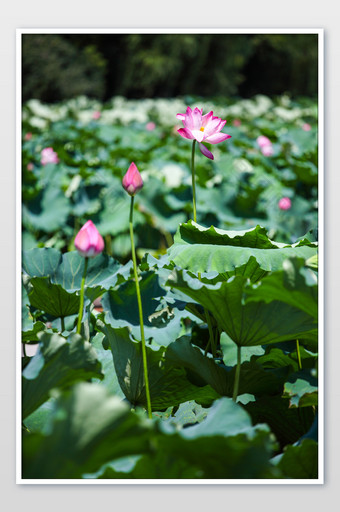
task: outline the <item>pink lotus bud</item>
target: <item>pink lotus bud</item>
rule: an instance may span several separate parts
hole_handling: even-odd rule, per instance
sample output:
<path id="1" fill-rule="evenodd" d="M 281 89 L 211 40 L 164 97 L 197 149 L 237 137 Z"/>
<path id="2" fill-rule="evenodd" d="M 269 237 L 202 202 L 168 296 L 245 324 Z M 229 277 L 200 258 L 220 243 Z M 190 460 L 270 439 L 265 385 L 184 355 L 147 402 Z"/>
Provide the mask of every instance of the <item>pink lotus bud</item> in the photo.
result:
<path id="1" fill-rule="evenodd" d="M 104 242 L 102 237 L 95 226 L 91 220 L 88 220 L 85 224 L 80 230 L 76 236 L 74 242 L 76 248 L 81 255 L 85 257 L 93 257 L 101 253 L 104 249 Z"/>
<path id="2" fill-rule="evenodd" d="M 265 146 L 271 145 L 272 144 L 269 138 L 265 137 L 267 136 L 260 135 L 257 139 L 257 143 L 259 146 L 261 148 Z"/>
<path id="3" fill-rule="evenodd" d="M 305 123 L 302 125 L 302 129 L 305 131 L 310 131 L 311 129 L 311 125 L 309 123 Z"/>
<path id="4" fill-rule="evenodd" d="M 101 115 L 101 112 L 99 111 L 94 111 L 92 115 L 92 117 L 95 121 L 96 120 L 100 119 Z"/>
<path id="5" fill-rule="evenodd" d="M 143 181 L 141 176 L 138 170 L 136 165 L 132 162 L 129 167 L 122 181 L 123 188 L 127 191 L 129 195 L 134 196 L 143 186 Z"/>
<path id="6" fill-rule="evenodd" d="M 146 130 L 151 131 L 152 131 L 156 128 L 156 124 L 153 122 L 148 122 L 146 125 Z"/>
<path id="7" fill-rule="evenodd" d="M 27 170 L 29 171 L 33 171 L 34 167 L 33 163 L 31 162 L 30 161 L 27 165 Z"/>
<path id="8" fill-rule="evenodd" d="M 27 132 L 24 137 L 24 140 L 27 141 L 31 140 L 32 138 L 32 134 L 31 132 Z"/>
<path id="9" fill-rule="evenodd" d="M 281 210 L 287 210 L 291 208 L 291 201 L 288 197 L 284 197 L 280 199 L 278 205 Z"/>
<path id="10" fill-rule="evenodd" d="M 44 148 L 41 152 L 41 163 L 42 165 L 46 165 L 50 163 L 57 164 L 59 161 L 58 155 L 57 154 L 53 149 L 52 147 L 46 147 L 48 148 Z"/>

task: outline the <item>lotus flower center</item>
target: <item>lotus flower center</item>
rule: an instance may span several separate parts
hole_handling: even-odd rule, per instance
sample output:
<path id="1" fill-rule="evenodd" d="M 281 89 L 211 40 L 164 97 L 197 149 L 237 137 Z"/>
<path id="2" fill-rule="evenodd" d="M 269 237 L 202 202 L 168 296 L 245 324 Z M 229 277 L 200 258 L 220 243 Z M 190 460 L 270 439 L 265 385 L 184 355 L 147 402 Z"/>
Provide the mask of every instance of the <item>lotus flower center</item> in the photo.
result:
<path id="1" fill-rule="evenodd" d="M 200 131 L 204 132 L 204 128 L 203 125 L 200 129 Z"/>

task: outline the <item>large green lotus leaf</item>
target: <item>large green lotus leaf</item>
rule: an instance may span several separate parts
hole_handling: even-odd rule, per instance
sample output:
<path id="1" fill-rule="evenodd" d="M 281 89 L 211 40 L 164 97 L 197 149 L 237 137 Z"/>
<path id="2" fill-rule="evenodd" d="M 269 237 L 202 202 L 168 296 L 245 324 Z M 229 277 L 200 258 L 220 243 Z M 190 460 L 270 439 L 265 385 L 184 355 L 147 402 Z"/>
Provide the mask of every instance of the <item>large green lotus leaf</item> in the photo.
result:
<path id="1" fill-rule="evenodd" d="M 99 478 L 130 478 L 137 479 L 141 478 L 166 479 L 177 478 L 186 479 L 190 478 L 199 479 L 274 478 L 278 473 L 270 468 L 270 458 L 274 445 L 269 429 L 264 425 L 252 426 L 251 419 L 242 407 L 227 398 L 222 398 L 215 402 L 207 412 L 206 418 L 198 424 L 178 430 L 178 425 L 167 422 L 160 425 L 164 433 L 154 441 L 156 448 L 154 454 L 147 454 L 140 458 L 129 473 L 118 472 L 109 466 Z"/>
<path id="2" fill-rule="evenodd" d="M 107 387 L 110 392 L 124 399 L 124 395 L 121 389 L 118 380 L 118 378 L 113 366 L 112 361 L 112 352 L 108 347 L 104 348 L 103 344 L 104 334 L 99 332 L 91 339 L 91 344 L 95 350 L 99 361 L 101 364 L 102 373 L 104 374 L 104 379 L 98 378 L 93 378 L 92 381 L 94 382 L 98 381 L 99 382 L 101 381 L 103 385 Z"/>
<path id="3" fill-rule="evenodd" d="M 293 479 L 318 479 L 318 444 L 314 440 L 308 439 L 303 439 L 301 444 L 295 445 L 294 446 L 290 445 L 286 447 L 276 466 L 286 478 Z"/>
<path id="4" fill-rule="evenodd" d="M 316 331 L 316 325 L 314 319 L 303 311 L 283 302 L 276 300 L 269 303 L 263 302 L 254 302 L 244 303 L 244 297 L 247 281 L 243 276 L 235 276 L 226 281 L 211 285 L 205 284 L 181 270 L 172 272 L 167 284 L 179 290 L 211 312 L 221 329 L 226 332 L 233 341 L 239 346 L 247 346 L 264 345 L 297 338 L 301 335 Z"/>
<path id="5" fill-rule="evenodd" d="M 224 396 L 232 397 L 233 393 L 235 376 L 235 367 L 231 368 L 217 363 L 213 358 L 205 356 L 199 348 L 192 346 L 188 339 L 184 336 L 168 346 L 166 353 L 166 361 L 174 367 L 185 368 L 190 381 L 197 385 L 210 385 L 219 395 Z M 265 370 L 258 364 L 246 361 L 241 366 L 240 374 L 239 395 L 247 393 L 259 396 L 266 394 L 280 393 L 283 389 L 283 385 L 286 372 L 277 373 Z"/>
<path id="6" fill-rule="evenodd" d="M 50 248 L 35 248 L 23 253 L 23 270 L 28 276 L 28 295 L 31 305 L 55 317 L 63 317 L 78 313 L 79 308 L 79 292 L 84 269 L 84 259 L 76 250 L 63 255 L 57 250 Z M 92 301 L 118 282 L 127 278 L 130 272 L 131 264 L 122 266 L 115 260 L 106 255 L 102 254 L 89 259 L 85 283 L 85 295 Z"/>
<path id="7" fill-rule="evenodd" d="M 131 412 L 129 406 L 115 396 L 111 395 L 105 387 L 97 383 L 78 383 L 70 390 L 65 392 L 59 397 L 50 433 L 46 435 L 36 433 L 23 435 L 23 479 L 66 478 L 81 478 L 82 473 L 90 473 L 96 471 L 105 463 L 116 458 L 150 451 L 150 438 L 152 430 L 152 423 Z"/>
<path id="8" fill-rule="evenodd" d="M 168 365 L 166 361 L 166 347 L 161 347 L 157 352 L 146 346 L 149 383 L 151 401 L 153 410 L 163 410 L 169 407 L 191 400 L 196 400 L 201 403 L 209 404 L 220 395 L 207 385 L 198 387 L 188 380 L 184 369 Z M 122 390 L 127 399 L 134 405 L 146 406 L 145 385 L 141 343 L 131 340 L 128 328 L 115 329 L 98 321 L 98 326 L 108 339 L 111 348 L 115 370 Z"/>
<path id="9" fill-rule="evenodd" d="M 174 243 L 168 250 L 169 258 L 179 267 L 195 272 L 203 272 L 216 271 L 229 277 L 240 274 L 250 278 L 255 282 L 262 277 L 263 273 L 280 269 L 284 260 L 291 257 L 300 257 L 307 260 L 317 252 L 317 246 L 305 239 L 293 245 L 288 245 L 271 241 L 268 237 L 266 229 L 258 225 L 253 229 L 242 231 L 226 231 L 214 227 L 206 228 L 190 220 L 188 223 L 180 225 L 174 239 Z"/>
<path id="10" fill-rule="evenodd" d="M 76 291 L 72 293 L 67 292 L 61 285 L 51 283 L 48 277 L 39 278 L 39 276 L 31 279 L 28 285 L 28 298 L 31 305 L 32 306 L 46 313 L 55 317 L 63 317 L 75 314 L 79 311 L 80 298 Z"/>
<path id="11" fill-rule="evenodd" d="M 77 251 L 73 251 L 63 254 L 52 248 L 35 248 L 23 253 L 23 258 L 22 262 L 23 270 L 27 273 L 29 277 L 49 277 L 52 284 L 59 284 L 67 291 L 80 290 L 84 267 L 84 258 Z M 101 254 L 93 258 L 89 258 L 85 284 L 86 288 L 106 290 L 113 286 L 117 283 L 119 276 L 128 277 L 131 267 L 131 262 L 125 266 L 121 266 L 116 260 L 104 254 Z"/>
<path id="12" fill-rule="evenodd" d="M 314 318 L 318 319 L 318 285 L 315 273 L 311 270 L 304 267 L 303 260 L 291 259 L 283 262 L 283 269 L 272 273 L 255 286 L 247 288 L 246 295 L 246 302 L 253 301 L 264 301 L 268 303 L 274 300 L 278 300 L 302 310 Z"/>
<path id="13" fill-rule="evenodd" d="M 51 248 L 34 248 L 27 251 L 24 251 L 22 257 L 22 266 L 24 271 L 31 277 L 39 277 L 54 276 L 61 262 L 62 258 L 62 254 L 58 250 Z"/>
<path id="14" fill-rule="evenodd" d="M 67 218 L 71 210 L 71 205 L 69 199 L 65 197 L 64 193 L 57 187 L 54 184 L 50 183 L 39 195 L 35 200 L 30 202 L 29 205 L 23 204 L 23 226 L 30 226 L 34 229 L 43 231 L 49 233 L 62 228 L 66 224 Z"/>
<path id="15" fill-rule="evenodd" d="M 163 301 L 163 308 L 161 298 L 166 296 L 168 291 L 160 286 L 165 279 L 161 279 L 159 274 L 150 271 L 143 273 L 139 282 L 143 311 L 143 318 L 145 338 L 153 338 L 158 345 L 167 345 L 176 339 L 179 335 L 182 328 L 182 320 L 183 316 L 189 316 L 191 314 L 169 309 L 167 303 Z M 140 321 L 135 282 L 132 279 L 120 285 L 116 290 L 110 290 L 103 296 L 102 303 L 105 313 L 105 322 L 110 324 L 113 328 L 129 327 L 133 335 L 136 339 L 140 339 Z"/>
<path id="16" fill-rule="evenodd" d="M 314 421 L 315 413 L 313 407 L 304 407 L 298 408 L 290 407 L 290 401 L 288 397 L 276 396 L 263 396 L 252 402 L 247 403 L 244 407 L 247 412 L 251 415 L 254 424 L 261 423 L 266 423 L 275 435 L 282 448 L 288 444 L 292 444 L 296 442 L 309 431 Z"/>
<path id="17" fill-rule="evenodd" d="M 93 377 L 103 378 L 101 371 L 101 365 L 97 358 L 97 354 L 89 342 L 85 341 L 80 335 L 73 334 L 67 339 L 55 333 L 41 333 L 39 336 L 39 351 L 30 361 L 23 371 L 22 392 L 22 397 L 23 419 L 30 414 L 49 398 L 51 390 L 55 388 L 65 388 L 80 380 L 86 380 Z"/>
<path id="18" fill-rule="evenodd" d="M 28 432 L 39 432 L 44 433 L 49 431 L 50 427 L 51 420 L 55 411 L 55 406 L 56 398 L 52 397 L 44 403 L 32 412 L 33 413 L 26 417 L 24 421 L 24 426 Z"/>

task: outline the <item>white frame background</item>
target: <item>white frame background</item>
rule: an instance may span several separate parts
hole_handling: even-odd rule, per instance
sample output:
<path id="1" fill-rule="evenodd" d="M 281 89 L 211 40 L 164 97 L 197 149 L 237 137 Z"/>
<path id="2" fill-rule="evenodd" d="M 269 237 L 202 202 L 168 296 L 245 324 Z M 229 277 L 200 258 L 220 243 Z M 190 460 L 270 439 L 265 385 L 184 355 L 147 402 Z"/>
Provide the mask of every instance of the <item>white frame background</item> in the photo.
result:
<path id="1" fill-rule="evenodd" d="M 151 0 L 146 5 L 133 0 L 125 5 L 114 5 L 106 0 L 97 0 L 96 6 L 61 0 L 46 9 L 46 3 L 41 0 L 32 0 L 28 3 L 19 0 L 5 8 L 2 19 L 0 54 L 3 73 L 0 88 L 3 100 L 1 109 L 3 122 L 0 127 L 0 139 L 2 143 L 1 204 L 2 212 L 2 244 L 1 261 L 3 265 L 1 304 L 3 340 L 0 403 L 0 448 L 3 456 L 0 471 L 2 498 L 6 512 L 17 512 L 23 510 L 30 512 L 70 510 L 92 511 L 111 503 L 128 511 L 136 509 L 172 511 L 174 506 L 180 510 L 190 507 L 203 512 L 209 507 L 232 507 L 241 512 L 249 509 L 255 512 L 297 510 L 301 508 L 314 512 L 324 509 L 333 510 L 338 497 L 340 441 L 338 430 L 340 420 L 338 384 L 337 380 L 340 346 L 336 337 L 340 281 L 337 265 L 340 243 L 337 239 L 338 193 L 340 182 L 337 133 L 340 105 L 338 92 L 340 81 L 340 37 L 336 4 L 331 0 L 313 4 L 307 0 L 288 0 L 282 7 L 269 0 L 245 0 L 236 5 L 207 5 L 201 0 L 185 2 L 174 0 L 170 6 Z M 245 485 L 241 488 L 237 485 L 171 485 L 137 485 L 134 481 L 128 494 L 126 486 L 87 486 L 16 485 L 16 463 L 18 458 L 16 442 L 16 396 L 18 392 L 15 342 L 18 321 L 15 315 L 14 298 L 17 288 L 18 238 L 16 230 L 18 224 L 17 195 L 15 164 L 18 159 L 15 130 L 18 120 L 16 112 L 16 29 L 29 30 L 33 27 L 40 33 L 48 26 L 50 31 L 60 32 L 58 26 L 69 32 L 76 26 L 81 33 L 90 25 L 95 33 L 109 24 L 122 31 L 132 31 L 123 27 L 132 27 L 139 33 L 150 28 L 187 27 L 199 32 L 227 27 L 239 34 L 239 27 L 246 27 L 247 33 L 262 26 L 264 32 L 283 30 L 282 27 L 297 27 L 289 30 L 324 30 L 325 51 L 318 61 L 324 65 L 324 73 L 320 82 L 324 98 L 319 103 L 319 142 L 320 158 L 325 164 L 324 177 L 319 187 L 320 264 L 322 268 L 320 279 L 320 320 L 323 326 L 319 336 L 325 335 L 326 352 L 320 355 L 320 370 L 323 374 L 324 390 L 320 436 L 323 440 L 324 456 L 321 469 L 324 474 L 324 485 Z"/>

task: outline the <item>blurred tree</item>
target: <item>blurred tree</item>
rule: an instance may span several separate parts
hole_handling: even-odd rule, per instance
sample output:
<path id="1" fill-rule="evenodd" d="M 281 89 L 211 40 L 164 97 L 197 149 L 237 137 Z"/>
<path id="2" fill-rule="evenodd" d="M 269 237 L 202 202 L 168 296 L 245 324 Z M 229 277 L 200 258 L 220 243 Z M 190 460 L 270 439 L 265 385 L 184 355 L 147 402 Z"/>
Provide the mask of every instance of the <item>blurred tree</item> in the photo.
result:
<path id="1" fill-rule="evenodd" d="M 318 88 L 318 39 L 316 34 L 259 34 L 252 37 L 253 52 L 243 71 L 247 78 L 240 86 L 239 92 L 241 96 L 251 96 L 258 93 L 273 95 L 282 94 L 287 92 L 294 96 L 316 96 Z"/>
<path id="2" fill-rule="evenodd" d="M 105 100 L 117 94 L 132 98 L 155 97 L 170 97 L 188 94 L 202 96 L 251 96 L 259 93 L 273 95 L 288 92 L 295 96 L 304 95 L 312 96 L 317 94 L 318 72 L 318 52 L 317 35 L 310 34 L 213 34 L 23 34 L 23 101 L 33 97 L 49 102 L 65 99 L 83 94 Z"/>
<path id="3" fill-rule="evenodd" d="M 48 102 L 52 102 L 83 95 L 94 97 L 103 98 L 105 91 L 105 79 L 106 61 L 98 51 L 95 45 L 84 45 L 80 50 L 60 34 L 23 34 L 22 55 L 22 92 L 23 102 L 33 97 Z"/>
<path id="4" fill-rule="evenodd" d="M 237 93 L 237 87 L 243 78 L 241 70 L 252 51 L 248 36 L 241 36 L 210 34 L 162 34 L 156 35 L 130 34 L 124 40 L 125 46 L 124 51 L 126 66 L 120 83 L 117 92 L 122 95 L 138 97 L 156 96 L 165 97 L 187 94 L 194 94 L 202 96 L 221 95 L 231 95 Z"/>

